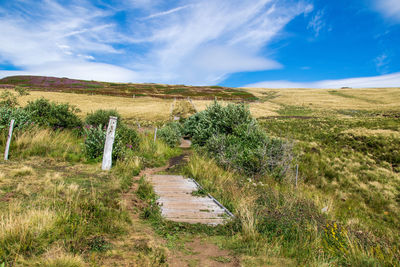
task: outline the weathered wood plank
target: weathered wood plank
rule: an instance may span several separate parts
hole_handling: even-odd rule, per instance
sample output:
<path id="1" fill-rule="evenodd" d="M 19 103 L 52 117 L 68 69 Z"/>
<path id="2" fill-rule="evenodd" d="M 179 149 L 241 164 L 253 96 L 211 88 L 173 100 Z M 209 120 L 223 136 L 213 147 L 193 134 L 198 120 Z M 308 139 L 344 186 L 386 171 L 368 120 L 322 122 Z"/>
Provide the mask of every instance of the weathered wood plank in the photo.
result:
<path id="1" fill-rule="evenodd" d="M 229 217 L 226 211 L 218 205 L 217 205 L 213 199 L 208 196 L 195 196 L 191 193 L 199 189 L 195 182 L 191 179 L 187 179 L 179 175 L 150 175 L 150 180 L 154 187 L 154 190 L 159 197 L 157 201 L 161 208 L 161 213 L 166 219 L 177 222 L 198 223 L 213 225 L 223 224 Z"/>

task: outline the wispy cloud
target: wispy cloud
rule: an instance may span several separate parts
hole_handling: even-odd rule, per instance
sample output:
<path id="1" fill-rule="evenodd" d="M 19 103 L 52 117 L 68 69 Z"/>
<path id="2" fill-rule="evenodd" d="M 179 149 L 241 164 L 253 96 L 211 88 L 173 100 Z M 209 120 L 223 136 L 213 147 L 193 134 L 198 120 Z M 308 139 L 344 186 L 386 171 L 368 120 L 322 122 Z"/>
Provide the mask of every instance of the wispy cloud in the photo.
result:
<path id="1" fill-rule="evenodd" d="M 387 18 L 397 22 L 400 22 L 400 1 L 398 0 L 373 0 L 373 4 L 375 9 L 379 12 L 381 13 Z"/>
<path id="2" fill-rule="evenodd" d="M 281 64 L 263 55 L 266 47 L 283 29 L 286 24 L 299 14 L 310 11 L 312 6 L 296 0 L 275 1 L 271 0 L 207 0 L 201 1 L 187 0 L 177 1 L 176 5 L 161 9 L 160 1 L 141 0 L 132 2 L 126 1 L 116 9 L 104 9 L 93 5 L 86 1 L 71 1 L 68 5 L 55 0 L 28 1 L 11 1 L 0 9 L 0 59 L 9 62 L 22 70 L 17 72 L 0 71 L 1 76 L 15 74 L 33 74 L 63 76 L 101 80 L 114 80 L 140 82 L 153 82 L 203 84 L 217 83 L 232 73 L 240 71 L 250 71 L 282 68 Z M 122 11 L 128 13 L 126 25 L 122 28 L 115 19 L 114 14 Z"/>
<path id="3" fill-rule="evenodd" d="M 384 74 L 388 72 L 389 57 L 388 56 L 386 53 L 384 53 L 374 59 L 376 66 L 378 72 Z"/>
<path id="4" fill-rule="evenodd" d="M 251 84 L 242 87 L 267 88 L 324 88 L 328 89 L 333 88 L 349 87 L 356 88 L 371 88 L 394 87 L 400 87 L 400 72 L 396 73 L 385 75 L 370 77 L 353 78 L 345 79 L 332 80 L 328 80 L 313 82 L 294 82 L 281 80 L 277 81 L 268 81 Z"/>
<path id="5" fill-rule="evenodd" d="M 323 10 L 318 10 L 314 16 L 312 16 L 312 17 L 308 24 L 307 28 L 310 29 L 314 32 L 315 37 L 317 37 L 319 36 L 321 31 L 326 27 L 326 24 L 323 18 L 325 13 L 325 11 Z"/>
<path id="6" fill-rule="evenodd" d="M 179 11 L 186 8 L 190 7 L 190 5 L 185 5 L 187 6 L 182 6 L 178 7 L 165 11 L 155 13 L 148 16 L 142 19 L 145 19 L 143 20 L 155 18 L 171 14 Z"/>

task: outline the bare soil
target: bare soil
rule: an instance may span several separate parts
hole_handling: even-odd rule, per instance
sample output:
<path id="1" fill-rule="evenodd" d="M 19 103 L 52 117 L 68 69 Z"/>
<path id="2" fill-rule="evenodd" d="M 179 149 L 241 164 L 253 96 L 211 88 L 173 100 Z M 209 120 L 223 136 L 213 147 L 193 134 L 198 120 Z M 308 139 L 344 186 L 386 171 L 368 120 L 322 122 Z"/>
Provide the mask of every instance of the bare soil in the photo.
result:
<path id="1" fill-rule="evenodd" d="M 218 266 L 240 266 L 239 259 L 235 256 L 232 255 L 230 251 L 226 250 L 221 250 L 218 246 L 200 238 L 196 238 L 192 241 L 186 243 L 183 251 L 178 251 L 171 257 L 168 260 L 169 265 L 178 267 L 185 266 L 217 267 Z"/>

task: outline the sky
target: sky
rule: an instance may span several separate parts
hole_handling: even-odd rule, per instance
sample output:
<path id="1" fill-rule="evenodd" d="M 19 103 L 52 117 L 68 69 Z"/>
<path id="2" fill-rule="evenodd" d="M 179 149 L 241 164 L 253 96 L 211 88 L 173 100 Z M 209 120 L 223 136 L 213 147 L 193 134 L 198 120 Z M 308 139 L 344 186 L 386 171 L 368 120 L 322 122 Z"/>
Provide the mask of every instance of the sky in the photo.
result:
<path id="1" fill-rule="evenodd" d="M 145 82 L 192 85 L 218 85 L 234 87 L 302 88 L 379 87 L 400 87 L 400 0 L 197 0 L 81 0 L 77 1 L 51 0 L 0 0 L 0 78 L 13 75 L 40 75 L 102 81 L 141 83 Z"/>

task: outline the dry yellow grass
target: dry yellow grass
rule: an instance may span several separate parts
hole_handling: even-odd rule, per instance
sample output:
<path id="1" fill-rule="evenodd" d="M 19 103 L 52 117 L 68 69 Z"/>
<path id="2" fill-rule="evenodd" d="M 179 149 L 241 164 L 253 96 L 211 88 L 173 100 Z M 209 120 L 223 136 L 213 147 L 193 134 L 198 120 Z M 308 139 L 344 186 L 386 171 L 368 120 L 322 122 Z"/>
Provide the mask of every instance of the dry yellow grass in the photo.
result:
<path id="1" fill-rule="evenodd" d="M 343 133 L 347 133 L 352 134 L 356 136 L 378 136 L 387 137 L 400 138 L 400 132 L 391 130 L 377 129 L 376 130 L 363 128 L 355 128 L 351 129 L 348 129 L 348 130 L 341 132 Z"/>
<path id="2" fill-rule="evenodd" d="M 265 92 L 276 92 L 276 97 L 264 102 L 258 102 L 250 103 L 250 110 L 253 116 L 257 118 L 265 116 L 270 116 L 277 115 L 277 111 L 283 105 L 303 106 L 316 110 L 329 110 L 348 109 L 371 110 L 395 110 L 400 108 L 400 88 L 344 89 L 334 90 L 338 93 L 332 93 L 332 90 L 322 89 L 277 89 L 255 88 L 246 88 L 246 90 L 259 97 L 263 97 Z M 33 91 L 29 96 L 24 96 L 20 98 L 20 104 L 25 105 L 28 101 L 43 97 L 58 102 L 68 102 L 78 107 L 82 111 L 78 114 L 83 118 L 87 113 L 100 109 L 116 109 L 127 121 L 149 121 L 153 122 L 158 121 L 166 121 L 170 119 L 171 107 L 173 100 L 146 97 L 142 98 L 128 98 L 97 95 L 90 95 L 67 93 Z M 194 105 L 198 111 L 204 110 L 214 101 L 210 100 L 193 100 Z"/>
<path id="3" fill-rule="evenodd" d="M 246 88 L 247 91 L 261 98 L 265 92 L 277 92 L 277 97 L 259 105 L 255 103 L 250 106 L 262 106 L 264 105 L 268 106 L 272 103 L 279 105 L 283 105 L 306 106 L 310 108 L 321 109 L 356 109 L 371 110 L 375 109 L 384 110 L 391 110 L 400 108 L 400 88 L 381 88 L 359 89 L 341 89 L 335 90 L 338 94 L 332 93 L 333 90 L 321 89 L 278 89 L 256 88 Z M 347 96 L 338 95 L 343 94 Z"/>
<path id="4" fill-rule="evenodd" d="M 78 107 L 81 111 L 78 115 L 83 117 L 88 113 L 100 109 L 116 109 L 126 120 L 137 120 L 156 121 L 169 120 L 170 107 L 173 100 L 166 100 L 162 99 L 145 97 L 143 98 L 130 98 L 96 95 L 75 94 L 71 93 L 45 92 L 31 91 L 30 95 L 19 98 L 20 105 L 26 105 L 27 102 L 43 97 L 52 101 L 69 103 Z"/>

